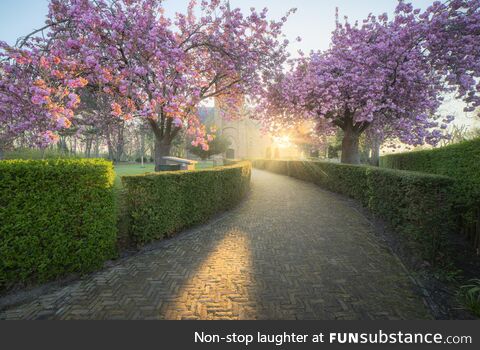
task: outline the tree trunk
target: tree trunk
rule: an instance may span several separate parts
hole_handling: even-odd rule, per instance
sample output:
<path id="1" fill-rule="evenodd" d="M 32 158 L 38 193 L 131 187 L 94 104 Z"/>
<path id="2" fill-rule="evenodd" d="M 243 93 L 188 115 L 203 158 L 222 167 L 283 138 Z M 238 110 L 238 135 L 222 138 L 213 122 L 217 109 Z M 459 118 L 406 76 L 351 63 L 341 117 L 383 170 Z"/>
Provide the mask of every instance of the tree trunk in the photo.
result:
<path id="1" fill-rule="evenodd" d="M 4 159 L 4 151 L 2 147 L 0 145 L 0 161 Z"/>
<path id="2" fill-rule="evenodd" d="M 76 155 L 77 153 L 77 137 L 74 137 L 73 144 L 73 154 Z"/>
<path id="3" fill-rule="evenodd" d="M 371 150 L 370 165 L 379 167 L 380 155 L 380 148 L 381 144 L 380 140 L 377 139 L 379 138 L 374 138 L 376 139 L 372 140 Z"/>
<path id="4" fill-rule="evenodd" d="M 100 139 L 98 135 L 95 138 L 95 157 L 98 158 L 100 157 Z"/>
<path id="5" fill-rule="evenodd" d="M 92 139 L 93 138 L 88 137 L 86 140 L 85 149 L 85 157 L 90 159 L 91 155 Z"/>
<path id="6" fill-rule="evenodd" d="M 119 140 L 117 144 L 116 151 L 116 156 L 117 162 L 121 162 L 124 154 L 124 144 L 123 140 Z"/>
<path id="7" fill-rule="evenodd" d="M 167 164 L 166 160 L 162 158 L 170 155 L 171 147 L 172 147 L 171 142 L 169 142 L 165 140 L 158 140 L 158 138 L 155 142 L 155 171 L 161 171 L 161 166 Z"/>
<path id="8" fill-rule="evenodd" d="M 116 154 L 117 162 L 120 162 L 122 159 L 124 154 L 125 146 L 124 129 L 124 125 L 122 124 L 118 126 L 118 137 L 116 150 Z"/>
<path id="9" fill-rule="evenodd" d="M 144 163 L 145 153 L 145 133 L 142 129 L 140 132 L 140 145 L 141 161 L 141 165 L 143 169 L 145 167 Z"/>
<path id="10" fill-rule="evenodd" d="M 113 161 L 115 161 L 114 157 L 113 146 L 109 135 L 108 134 L 107 139 L 108 155 L 110 160 Z"/>
<path id="11" fill-rule="evenodd" d="M 341 162 L 347 164 L 360 164 L 359 141 L 360 133 L 351 127 L 344 129 L 344 137 L 342 143 L 342 149 Z"/>

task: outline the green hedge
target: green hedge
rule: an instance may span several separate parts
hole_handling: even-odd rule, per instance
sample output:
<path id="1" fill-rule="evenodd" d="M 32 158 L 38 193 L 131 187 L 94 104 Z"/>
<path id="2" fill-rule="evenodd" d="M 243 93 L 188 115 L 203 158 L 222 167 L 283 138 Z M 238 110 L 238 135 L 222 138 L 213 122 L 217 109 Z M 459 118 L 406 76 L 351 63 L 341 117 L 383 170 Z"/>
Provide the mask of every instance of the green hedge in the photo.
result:
<path id="1" fill-rule="evenodd" d="M 70 273 L 91 271 L 101 266 L 104 261 L 114 256 L 116 252 L 116 215 L 113 190 L 113 167 L 111 163 L 103 160 L 12 160 L 0 162 L 0 289 L 8 288 L 13 284 L 21 282 L 43 282 Z"/>
<path id="2" fill-rule="evenodd" d="M 182 229 L 205 221 L 218 212 L 225 211 L 239 202 L 247 192 L 249 188 L 251 173 L 251 165 L 248 161 L 233 165 L 197 171 L 187 171 L 156 173 L 134 176 L 123 177 L 122 179 L 125 190 L 125 199 L 126 211 L 129 218 L 128 228 L 130 239 L 137 244 L 142 244 L 167 237 Z"/>
<path id="3" fill-rule="evenodd" d="M 477 139 L 441 148 L 435 149 L 388 155 L 381 157 L 380 162 L 380 167 L 395 169 L 415 171 L 433 174 L 444 175 L 455 179 L 455 184 L 453 190 L 453 196 L 457 210 L 463 216 L 466 221 L 471 223 L 475 221 L 476 217 L 476 213 L 480 207 L 480 139 Z"/>
<path id="4" fill-rule="evenodd" d="M 349 165 L 325 162 L 257 160 L 252 162 L 255 168 L 263 169 L 314 183 L 328 190 L 343 194 L 360 201 L 365 206 L 369 208 L 371 212 L 383 219 L 398 232 L 402 233 L 413 242 L 417 242 L 424 258 L 430 260 L 441 259 L 446 251 L 447 236 L 450 232 L 452 227 L 450 220 L 452 216 L 449 192 L 454 181 L 448 177 L 364 166 Z"/>
<path id="5" fill-rule="evenodd" d="M 367 167 L 334 163 L 313 161 L 286 161 L 264 160 L 257 160 L 253 162 L 255 167 L 279 174 L 287 175 L 302 180 L 312 182 L 322 187 L 335 192 L 343 194 L 360 201 L 367 206 L 368 203 L 366 173 Z"/>

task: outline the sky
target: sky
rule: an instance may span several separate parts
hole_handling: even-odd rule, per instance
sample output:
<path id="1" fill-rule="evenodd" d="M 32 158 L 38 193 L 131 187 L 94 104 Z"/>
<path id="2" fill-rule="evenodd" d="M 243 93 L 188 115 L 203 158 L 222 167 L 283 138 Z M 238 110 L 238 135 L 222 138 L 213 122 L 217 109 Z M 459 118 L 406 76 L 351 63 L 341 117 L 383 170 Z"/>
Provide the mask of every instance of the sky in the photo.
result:
<path id="1" fill-rule="evenodd" d="M 346 15 L 352 20 L 363 19 L 371 12 L 375 14 L 392 13 L 396 5 L 397 0 L 230 0 L 231 7 L 239 7 L 246 11 L 252 7 L 259 9 L 268 8 L 271 19 L 280 19 L 290 8 L 298 8 L 297 13 L 290 18 L 285 27 L 285 33 L 292 43 L 290 50 L 294 53 L 299 49 L 309 53 L 312 49 L 316 50 L 328 48 L 331 33 L 334 29 L 335 13 L 335 8 L 338 7 L 342 16 Z M 48 0 L 0 0 L 0 40 L 5 41 L 10 44 L 14 44 L 17 38 L 41 27 L 48 9 Z M 166 12 L 172 15 L 176 12 L 184 12 L 189 0 L 164 0 Z M 414 0 L 415 7 L 426 8 L 433 0 Z M 295 39 L 299 36 L 303 39 L 301 43 L 295 43 Z"/>
<path id="2" fill-rule="evenodd" d="M 341 16 L 348 16 L 351 21 L 364 19 L 370 13 L 377 14 L 388 13 L 392 15 L 398 0 L 230 0 L 231 8 L 238 7 L 246 11 L 253 6 L 258 9 L 269 8 L 269 16 L 273 19 L 280 19 L 290 8 L 297 8 L 297 12 L 290 17 L 284 29 L 284 33 L 291 42 L 289 49 L 294 56 L 299 49 L 307 53 L 313 50 L 323 50 L 328 48 L 335 21 L 335 10 L 338 6 Z M 42 27 L 48 8 L 48 0 L 0 0 L 0 41 L 5 41 L 10 44 L 15 44 L 17 38 L 30 32 L 35 29 Z M 464 115 L 462 105 L 456 101 L 452 101 L 445 104 L 440 111 L 444 114 L 454 114 L 457 118 L 457 125 L 480 126 L 472 115 Z M 176 12 L 184 12 L 189 0 L 165 0 L 164 4 L 167 14 L 172 15 Z M 412 0 L 414 7 L 424 9 L 431 4 L 434 0 Z M 296 42 L 296 37 L 302 37 L 302 42 Z"/>

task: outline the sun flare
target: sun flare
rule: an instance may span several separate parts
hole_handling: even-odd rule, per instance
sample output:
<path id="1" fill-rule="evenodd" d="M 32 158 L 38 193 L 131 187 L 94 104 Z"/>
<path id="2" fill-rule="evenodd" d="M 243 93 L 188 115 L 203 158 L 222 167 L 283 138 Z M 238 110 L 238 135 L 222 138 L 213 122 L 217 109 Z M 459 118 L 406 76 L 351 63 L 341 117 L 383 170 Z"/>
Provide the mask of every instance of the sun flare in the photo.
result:
<path id="1" fill-rule="evenodd" d="M 281 136 L 275 137 L 273 139 L 275 145 L 279 148 L 284 149 L 289 148 L 293 145 L 291 140 L 290 137 L 291 136 L 286 135 L 285 136 Z"/>

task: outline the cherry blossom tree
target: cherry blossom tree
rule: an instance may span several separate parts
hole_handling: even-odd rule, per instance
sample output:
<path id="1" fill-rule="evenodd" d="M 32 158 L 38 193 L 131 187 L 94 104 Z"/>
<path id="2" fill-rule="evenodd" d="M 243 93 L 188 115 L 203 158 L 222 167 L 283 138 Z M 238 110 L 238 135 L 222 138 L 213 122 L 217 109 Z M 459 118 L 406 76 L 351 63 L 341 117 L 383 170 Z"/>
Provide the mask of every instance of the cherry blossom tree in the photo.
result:
<path id="1" fill-rule="evenodd" d="M 197 6 L 196 1 L 191 1 L 186 14 L 177 14 L 173 21 L 165 16 L 161 0 L 51 0 L 47 23 L 48 31 L 44 39 L 32 36 L 26 38 L 40 52 L 59 52 L 73 62 L 90 89 L 100 90 L 108 97 L 112 116 L 125 119 L 139 118 L 150 126 L 155 136 L 155 159 L 157 170 L 164 162 L 163 157 L 169 154 L 172 142 L 179 133 L 185 131 L 193 140 L 192 144 L 208 149 L 209 132 L 200 122 L 196 114 L 201 101 L 220 96 L 226 98 L 257 93 L 262 82 L 278 72 L 287 57 L 285 49 L 287 43 L 283 38 L 281 30 L 287 16 L 277 22 L 267 20 L 267 9 L 258 12 L 253 8 L 247 16 L 238 9 L 230 9 L 228 5 L 217 0 L 203 1 Z"/>
<path id="2" fill-rule="evenodd" d="M 439 119 L 434 116 L 446 93 L 455 93 L 473 108 L 479 105 L 480 49 L 480 0 L 453 0 L 444 4 L 436 2 L 424 12 L 413 9 L 412 5 L 400 1 L 392 20 L 385 13 L 379 17 L 371 15 L 361 23 L 339 22 L 337 13 L 337 25 L 332 37 L 331 47 L 323 52 L 313 52 L 310 56 L 298 59 L 288 73 L 280 75 L 264 94 L 260 108 L 263 120 L 276 128 L 299 123 L 311 119 L 317 122 L 319 133 L 330 133 L 336 128 L 343 129 L 342 162 L 355 164 L 360 162 L 359 151 L 359 137 L 366 131 L 380 139 L 393 138 L 410 145 L 437 144 L 446 134 L 442 131 L 452 119 L 448 117 Z"/>

